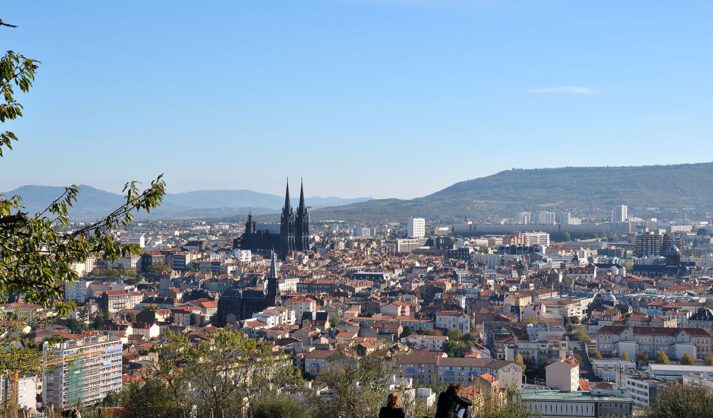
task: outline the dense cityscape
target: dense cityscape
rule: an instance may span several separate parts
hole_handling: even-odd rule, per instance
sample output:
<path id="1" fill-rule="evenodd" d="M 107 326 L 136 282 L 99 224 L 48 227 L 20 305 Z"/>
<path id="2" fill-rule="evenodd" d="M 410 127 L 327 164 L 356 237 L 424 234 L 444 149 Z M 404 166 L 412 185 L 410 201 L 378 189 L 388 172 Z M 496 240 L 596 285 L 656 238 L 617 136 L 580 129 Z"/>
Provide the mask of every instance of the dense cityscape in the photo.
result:
<path id="1" fill-rule="evenodd" d="M 0 356 L 0 418 L 710 418 L 713 414 L 713 164 L 707 154 L 712 138 L 713 1 L 649 2 L 538 0 L 430 0 L 90 1 L 35 2 L 4 0 L 0 22 Z"/>
<path id="2" fill-rule="evenodd" d="M 648 407 L 666 386 L 680 384 L 713 388 L 713 324 L 712 285 L 713 227 L 710 221 L 685 222 L 680 219 L 640 219 L 623 204 L 612 209 L 609 222 L 586 224 L 569 213 L 522 212 L 497 224 L 470 223 L 449 225 L 418 218 L 377 225 L 331 221 L 310 222 L 302 188 L 295 209 L 287 189 L 280 223 L 259 223 L 249 214 L 244 223 L 203 220 L 140 222 L 114 232 L 120 243 L 137 245 L 141 252 L 113 260 L 91 257 L 73 266 L 80 278 L 64 287 L 64 298 L 77 304 L 68 318 L 56 318 L 42 306 L 18 300 L 0 307 L 25 325 L 26 340 L 42 348 L 42 373 L 20 375 L 13 381 L 4 376 L 2 397 L 29 411 L 103 406 L 108 411 L 107 399 L 149 379 L 161 354 L 159 348 L 181 333 L 193 344 L 210 339 L 219 329 L 230 329 L 269 346 L 282 365 L 298 371 L 300 382 L 280 389 L 296 399 L 332 399 L 341 394 L 319 377 L 345 365 L 376 357 L 386 365 L 377 393 L 397 392 L 410 401 L 408 415 L 433 413 L 439 389 L 459 383 L 477 410 L 488 401 L 502 406 L 512 402 L 539 416 L 629 416 Z M 563 231 L 580 238 L 553 240 L 552 235 L 564 237 Z"/>

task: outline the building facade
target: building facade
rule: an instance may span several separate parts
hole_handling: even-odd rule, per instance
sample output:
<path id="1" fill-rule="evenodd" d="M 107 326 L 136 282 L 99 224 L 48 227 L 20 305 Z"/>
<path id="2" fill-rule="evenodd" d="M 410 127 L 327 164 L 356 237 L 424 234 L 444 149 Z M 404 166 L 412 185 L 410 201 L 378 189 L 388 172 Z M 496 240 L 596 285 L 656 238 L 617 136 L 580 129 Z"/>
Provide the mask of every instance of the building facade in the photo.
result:
<path id="1" fill-rule="evenodd" d="M 56 410 L 79 405 L 93 405 L 102 401 L 109 392 L 119 392 L 122 388 L 122 343 L 120 339 L 113 336 L 102 335 L 81 337 L 54 344 L 45 341 L 43 348 L 44 371 L 42 396 L 44 405 L 52 404 Z"/>
<path id="2" fill-rule="evenodd" d="M 299 204 L 296 214 L 291 205 L 289 191 L 289 184 L 287 184 L 284 205 L 282 209 L 279 230 L 276 231 L 268 226 L 260 226 L 252 219 L 252 215 L 248 215 L 248 219 L 245 225 L 245 230 L 242 236 L 234 240 L 233 244 L 234 248 L 266 254 L 274 250 L 283 261 L 295 251 L 309 251 L 309 214 L 305 202 L 303 188 L 301 184 Z"/>

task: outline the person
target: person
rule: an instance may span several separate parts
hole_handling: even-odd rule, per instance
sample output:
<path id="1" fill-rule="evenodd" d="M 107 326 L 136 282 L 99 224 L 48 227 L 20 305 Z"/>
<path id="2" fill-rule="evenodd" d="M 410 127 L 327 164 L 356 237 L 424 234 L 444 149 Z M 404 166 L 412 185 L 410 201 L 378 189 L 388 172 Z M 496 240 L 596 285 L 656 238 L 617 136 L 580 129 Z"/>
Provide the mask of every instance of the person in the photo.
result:
<path id="1" fill-rule="evenodd" d="M 379 418 L 405 418 L 405 413 L 403 409 L 399 406 L 400 402 L 400 398 L 398 393 L 392 392 L 394 393 L 389 393 L 387 400 L 387 405 L 381 408 L 379 414 Z"/>
<path id="2" fill-rule="evenodd" d="M 451 384 L 446 390 L 439 395 L 437 406 L 436 418 L 455 418 L 459 416 L 468 416 L 467 408 L 472 405 L 471 401 L 459 395 L 461 388 L 460 384 Z"/>

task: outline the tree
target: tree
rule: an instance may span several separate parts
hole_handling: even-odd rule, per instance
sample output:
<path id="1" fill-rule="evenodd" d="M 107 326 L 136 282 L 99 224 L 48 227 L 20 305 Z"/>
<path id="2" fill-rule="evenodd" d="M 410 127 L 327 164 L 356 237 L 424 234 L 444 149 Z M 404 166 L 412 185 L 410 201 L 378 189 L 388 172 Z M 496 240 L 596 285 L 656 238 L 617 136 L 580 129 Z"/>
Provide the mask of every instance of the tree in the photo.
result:
<path id="1" fill-rule="evenodd" d="M 523 356 L 519 353 L 517 354 L 516 355 L 514 361 L 515 363 L 521 366 L 522 370 L 522 374 L 524 375 L 526 370 L 526 365 L 524 361 Z"/>
<path id="2" fill-rule="evenodd" d="M 187 365 L 200 416 L 210 416 L 211 411 L 222 412 L 229 416 L 239 416 L 246 402 L 250 404 L 255 399 L 274 396 L 278 389 L 291 385 L 296 385 L 299 381 L 298 373 L 291 365 L 291 359 L 285 355 L 276 357 L 272 350 L 272 345 L 253 339 L 242 333 L 226 329 L 216 330 L 209 340 L 202 341 L 193 348 L 192 358 L 197 359 Z"/>
<path id="3" fill-rule="evenodd" d="M 246 406 L 257 400 L 274 399 L 279 389 L 298 385 L 299 377 L 289 358 L 273 352 L 271 344 L 252 339 L 241 333 L 227 329 L 218 329 L 211 332 L 208 338 L 197 343 L 191 343 L 186 335 L 178 333 L 168 333 L 166 341 L 153 349 L 158 358 L 149 364 L 149 372 L 145 375 L 146 389 L 142 387 L 126 390 L 121 404 L 127 407 L 142 401 L 148 412 L 164 408 L 180 416 L 189 408 L 195 406 L 197 416 L 222 416 L 241 417 Z"/>
<path id="4" fill-rule="evenodd" d="M 126 314 L 126 320 L 131 323 L 133 323 L 135 322 L 137 317 L 136 313 L 132 312 L 130 312 Z"/>
<path id="5" fill-rule="evenodd" d="M 70 318 L 67 322 L 67 326 L 70 330 L 71 332 L 75 334 L 79 334 L 86 329 L 86 325 L 78 320 L 73 318 Z"/>
<path id="6" fill-rule="evenodd" d="M 620 355 L 620 359 L 623 361 L 629 361 L 630 359 L 629 353 L 625 351 L 623 351 Z"/>
<path id="7" fill-rule="evenodd" d="M 271 398 L 259 399 L 250 407 L 250 416 L 253 418 L 310 418 L 311 416 L 308 406 L 292 398 L 285 396 L 277 396 Z"/>
<path id="8" fill-rule="evenodd" d="M 709 354 L 709 355 L 705 357 L 704 361 L 705 365 L 709 366 L 713 366 L 713 354 Z"/>
<path id="9" fill-rule="evenodd" d="M 391 364 L 383 359 L 385 353 L 376 352 L 369 356 L 359 359 L 354 358 L 349 352 L 339 351 L 332 359 L 332 366 L 327 370 L 320 373 L 314 383 L 319 387 L 328 387 L 331 392 L 330 398 L 325 400 L 319 397 L 310 401 L 315 409 L 313 416 L 330 416 L 344 418 L 374 417 L 378 415 L 381 403 L 388 393 L 388 381 L 391 373 Z"/>
<path id="10" fill-rule="evenodd" d="M 461 340 L 462 336 L 463 338 L 463 333 L 461 330 L 454 328 L 455 329 L 450 329 L 447 334 L 449 339 L 454 340 Z"/>
<path id="11" fill-rule="evenodd" d="M 591 338 L 584 327 L 582 326 L 578 326 L 574 331 L 574 333 L 578 340 L 582 342 L 584 344 L 588 344 L 591 342 Z"/>
<path id="12" fill-rule="evenodd" d="M 413 329 L 409 326 L 404 326 L 403 329 L 402 334 L 401 332 L 400 338 L 404 338 L 409 336 L 413 334 Z"/>
<path id="13" fill-rule="evenodd" d="M 442 343 L 442 350 L 447 353 L 449 357 L 464 357 L 469 347 L 462 341 L 448 339 Z"/>
<path id="14" fill-rule="evenodd" d="M 684 353 L 679 360 L 679 363 L 682 365 L 692 365 L 693 363 L 693 361 L 689 353 Z M 663 364 L 667 364 L 669 363 L 665 363 Z"/>
<path id="15" fill-rule="evenodd" d="M 529 408 L 516 399 L 515 392 L 508 390 L 506 397 L 507 403 L 503 405 L 502 403 L 497 401 L 497 398 L 493 397 L 486 398 L 483 403 L 479 408 L 474 408 L 474 412 L 478 412 L 473 416 L 493 418 L 524 418 L 532 416 L 532 413 Z"/>
<path id="16" fill-rule="evenodd" d="M 121 393 L 112 391 L 112 392 L 107 393 L 107 394 L 103 400 L 102 399 L 101 405 L 107 407 L 115 407 L 120 405 L 121 401 Z"/>
<path id="17" fill-rule="evenodd" d="M 603 356 L 600 351 L 594 351 L 592 354 L 592 357 L 595 359 L 600 360 L 604 357 Z"/>
<path id="18" fill-rule="evenodd" d="M 638 366 L 644 365 L 648 363 L 648 357 L 646 353 L 642 352 L 638 352 L 636 355 L 636 362 Z"/>
<path id="19" fill-rule="evenodd" d="M 121 405 L 125 409 L 123 416 L 129 418 L 149 416 L 153 418 L 166 418 L 181 417 L 185 418 L 190 417 L 190 403 L 185 403 L 177 402 L 168 385 L 158 380 L 149 379 L 142 385 L 135 382 L 124 388 L 120 395 Z"/>
<path id="20" fill-rule="evenodd" d="M 669 358 L 665 352 L 661 351 L 660 350 L 657 354 L 656 359 L 656 363 L 661 364 L 669 364 L 670 362 Z"/>
<path id="21" fill-rule="evenodd" d="M 645 416 L 649 418 L 659 418 L 678 417 L 699 418 L 710 417 L 711 411 L 713 411 L 713 396 L 709 390 L 703 387 L 691 386 L 685 386 L 678 384 L 664 387 L 659 397 L 645 410 Z"/>
<path id="22" fill-rule="evenodd" d="M 97 311 L 92 321 L 92 328 L 95 329 L 100 329 L 105 323 L 109 321 L 109 315 L 106 311 L 102 310 L 98 310 L 100 311 Z"/>
<path id="23" fill-rule="evenodd" d="M 165 183 L 160 175 L 142 192 L 135 181 L 129 182 L 124 186 L 125 203 L 105 217 L 84 226 L 72 228 L 68 212 L 77 199 L 79 188 L 73 185 L 69 187 L 43 210 L 34 214 L 28 213 L 21 204 L 21 196 L 0 196 L 0 302 L 22 296 L 25 301 L 50 307 L 62 314 L 68 314 L 73 304 L 63 302 L 64 285 L 77 279 L 78 275 L 72 267 L 72 263 L 83 262 L 91 255 L 112 259 L 138 252 L 138 245 L 121 245 L 111 232 L 114 227 L 131 223 L 137 210 L 149 211 L 160 204 L 165 193 Z M 15 99 L 16 89 L 26 94 L 32 87 L 40 62 L 8 50 L 0 60 L 0 124 L 23 116 L 23 106 Z M 19 140 L 13 132 L 0 130 L 0 158 L 5 149 L 12 149 L 12 144 Z"/>

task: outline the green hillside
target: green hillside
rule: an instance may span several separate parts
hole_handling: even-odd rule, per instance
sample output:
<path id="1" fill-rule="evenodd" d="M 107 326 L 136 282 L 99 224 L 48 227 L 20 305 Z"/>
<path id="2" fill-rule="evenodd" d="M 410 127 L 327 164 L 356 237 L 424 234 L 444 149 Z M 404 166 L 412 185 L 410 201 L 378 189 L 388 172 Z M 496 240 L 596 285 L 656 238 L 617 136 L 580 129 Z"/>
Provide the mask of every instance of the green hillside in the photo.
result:
<path id="1" fill-rule="evenodd" d="M 327 208 L 314 211 L 313 218 L 320 219 L 370 220 L 374 221 L 403 220 L 410 216 L 423 216 L 433 219 L 453 220 L 469 218 L 486 218 L 490 216 L 507 216 L 523 210 L 570 210 L 575 213 L 608 213 L 615 204 L 626 204 L 633 208 L 645 208 L 654 207 L 666 209 L 694 208 L 701 211 L 713 209 L 713 163 L 627 167 L 571 167 L 547 169 L 512 169 L 481 178 L 459 182 L 447 188 L 427 196 L 410 200 L 385 199 L 368 201 L 336 208 Z"/>

